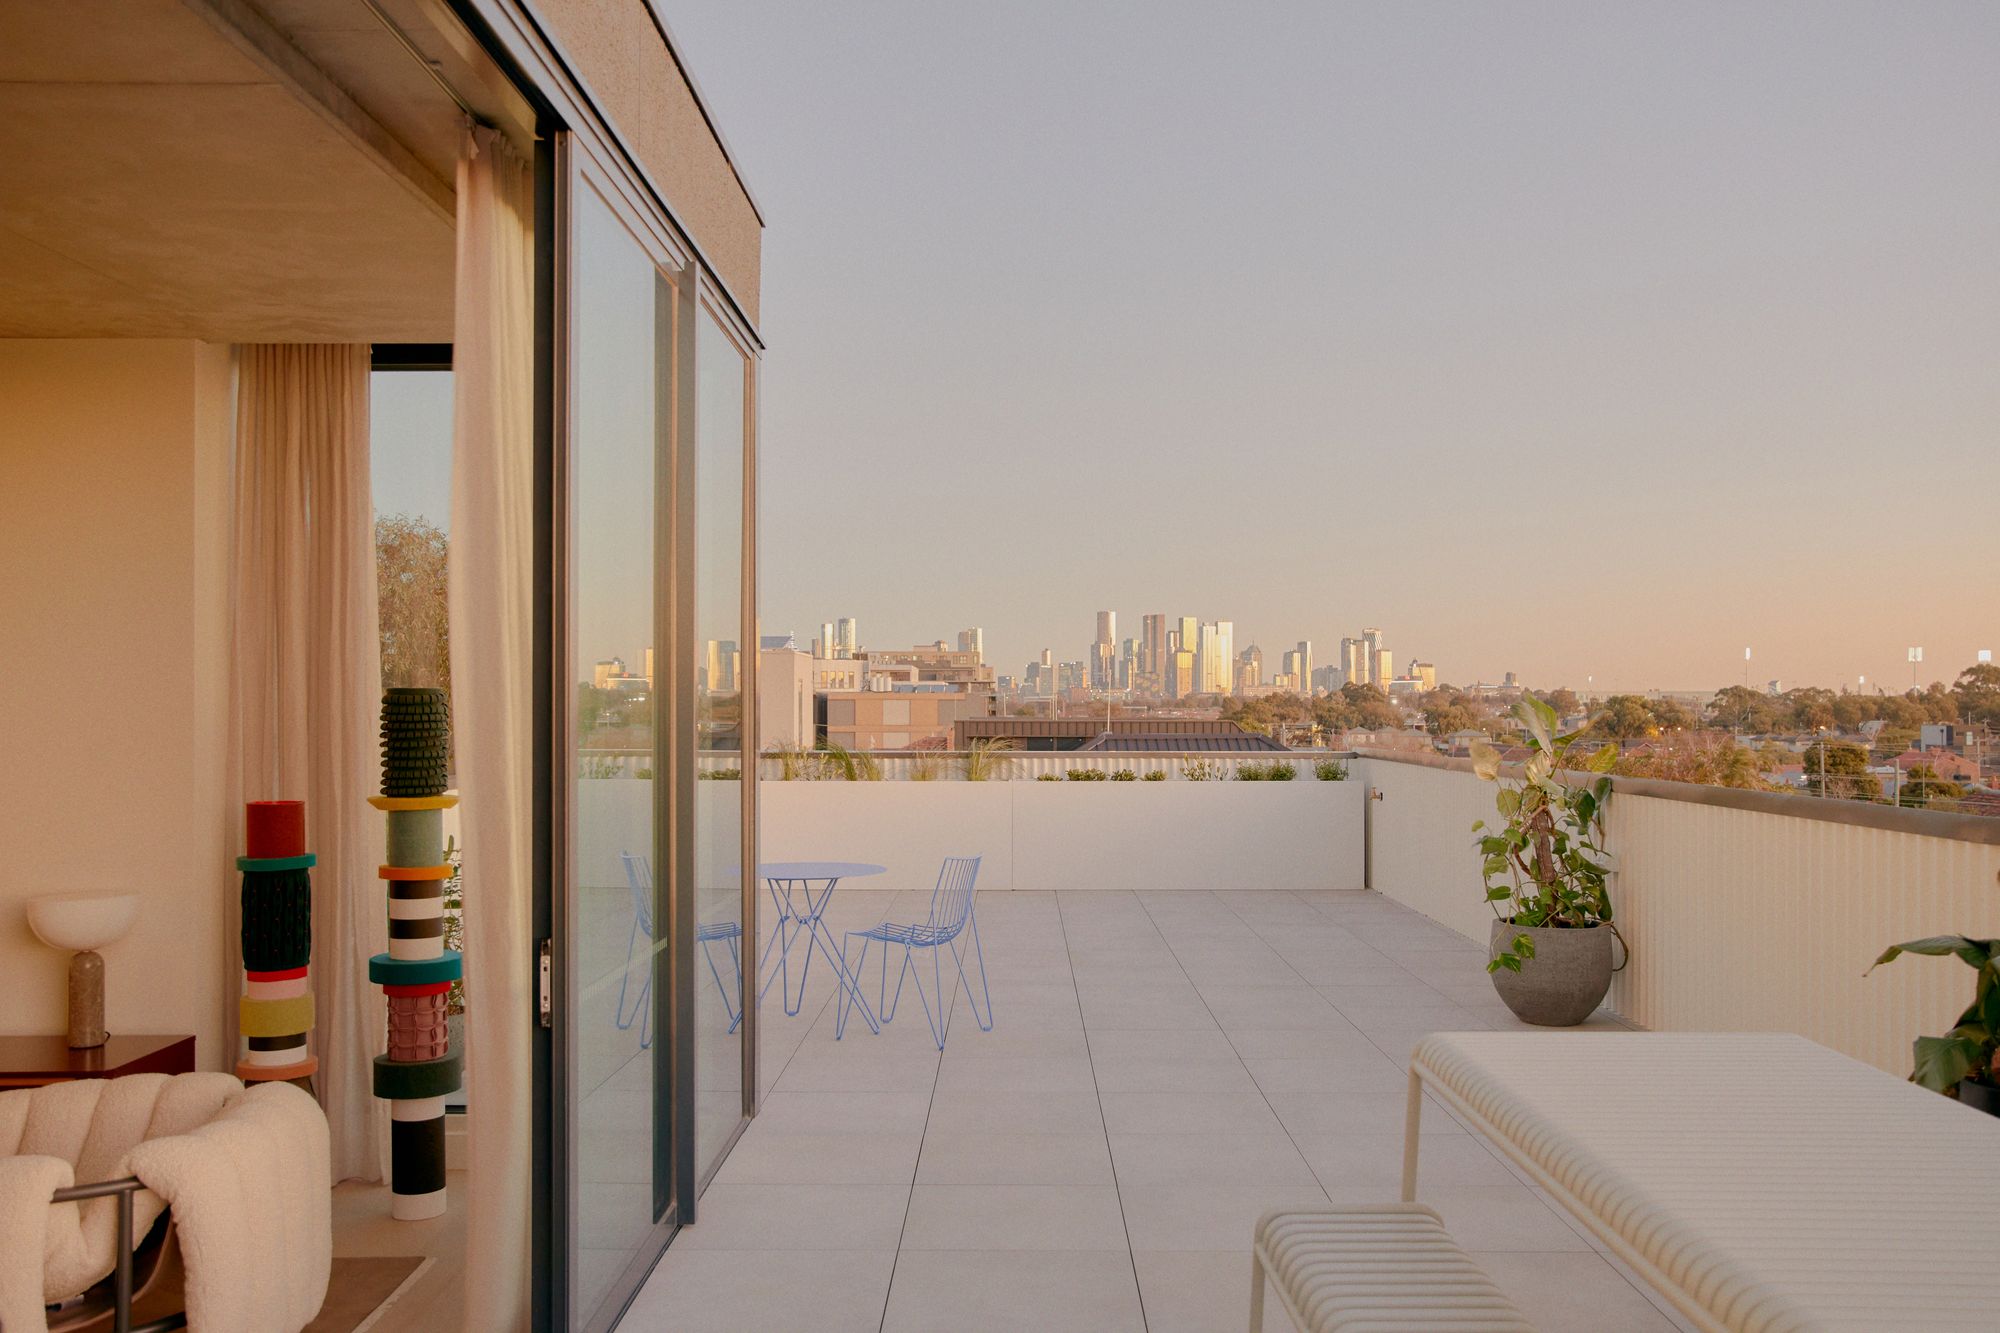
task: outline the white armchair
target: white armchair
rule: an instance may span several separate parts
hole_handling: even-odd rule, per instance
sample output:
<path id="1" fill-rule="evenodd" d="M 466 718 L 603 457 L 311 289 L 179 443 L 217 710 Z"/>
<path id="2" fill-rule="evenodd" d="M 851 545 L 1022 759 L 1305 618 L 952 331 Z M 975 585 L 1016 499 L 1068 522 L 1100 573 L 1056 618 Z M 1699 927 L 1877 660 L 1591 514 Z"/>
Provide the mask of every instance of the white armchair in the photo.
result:
<path id="1" fill-rule="evenodd" d="M 53 1317 L 58 1328 L 77 1322 L 69 1302 L 120 1271 L 120 1231 L 135 1246 L 169 1208 L 184 1276 L 182 1302 L 190 1327 L 227 1333 L 302 1328 L 320 1309 L 331 1264 L 331 1209 L 326 1122 L 312 1097 L 283 1083 L 246 1087 L 226 1074 L 197 1073 L 80 1081 L 0 1093 L 0 1328 L 7 1333 L 44 1333 Z M 69 1202 L 51 1202 L 63 1191 L 135 1176 L 140 1188 Z M 130 1200 L 131 1227 L 121 1229 L 119 1212 Z"/>

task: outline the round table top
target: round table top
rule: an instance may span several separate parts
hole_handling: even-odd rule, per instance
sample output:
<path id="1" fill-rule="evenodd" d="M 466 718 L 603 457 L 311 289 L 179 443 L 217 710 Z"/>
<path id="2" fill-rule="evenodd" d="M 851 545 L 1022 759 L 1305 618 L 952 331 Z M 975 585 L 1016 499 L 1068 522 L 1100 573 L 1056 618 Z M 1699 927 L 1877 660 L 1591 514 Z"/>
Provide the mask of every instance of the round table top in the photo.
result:
<path id="1" fill-rule="evenodd" d="M 831 880 L 885 873 L 885 867 L 873 864 L 826 861 L 822 862 L 765 862 L 758 865 L 758 875 L 767 880 Z"/>

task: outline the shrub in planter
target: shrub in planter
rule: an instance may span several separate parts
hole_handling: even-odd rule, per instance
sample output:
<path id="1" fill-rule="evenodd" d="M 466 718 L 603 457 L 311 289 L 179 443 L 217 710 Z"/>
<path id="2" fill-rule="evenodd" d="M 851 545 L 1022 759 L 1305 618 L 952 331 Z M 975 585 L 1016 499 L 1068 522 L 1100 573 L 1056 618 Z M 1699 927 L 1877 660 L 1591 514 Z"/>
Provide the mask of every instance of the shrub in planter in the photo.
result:
<path id="1" fill-rule="evenodd" d="M 1128 769 L 1120 769 L 1110 773 L 1109 777 L 1111 781 L 1125 782 L 1136 781 L 1138 776 L 1135 771 Z"/>
<path id="2" fill-rule="evenodd" d="M 1065 780 L 1060 775 L 1049 773 L 1038 774 L 1036 780 L 1042 782 L 1057 782 Z"/>
<path id="3" fill-rule="evenodd" d="M 1297 775 L 1296 767 L 1292 763 L 1284 761 L 1272 761 L 1267 768 L 1267 779 L 1271 781 L 1291 781 L 1296 779 Z"/>
<path id="4" fill-rule="evenodd" d="M 1581 1023 L 1604 1000 L 1613 971 L 1612 940 L 1618 938 L 1607 888 L 1608 865 L 1603 845 L 1603 811 L 1611 793 L 1610 778 L 1599 772 L 1574 782 L 1558 776 L 1557 757 L 1571 738 L 1555 736 L 1556 714 L 1546 703 L 1526 695 L 1513 710 L 1527 731 L 1530 756 L 1517 773 L 1504 773 L 1499 753 L 1488 745 L 1474 748 L 1474 772 L 1497 785 L 1498 824 L 1474 823 L 1487 900 L 1495 912 L 1488 967 L 1500 996 L 1522 1020 L 1551 1027 Z"/>
<path id="5" fill-rule="evenodd" d="M 1144 774 L 1141 780 L 1150 782 L 1159 781 L 1165 781 L 1168 775 L 1162 770 L 1153 770 Z"/>
<path id="6" fill-rule="evenodd" d="M 1108 775 L 1104 770 L 1096 769 L 1073 769 L 1068 770 L 1066 776 L 1068 781 L 1104 781 L 1108 779 Z"/>
<path id="7" fill-rule="evenodd" d="M 1335 759 L 1324 759 L 1317 762 L 1314 769 L 1316 777 L 1323 781 L 1345 781 L 1349 775 L 1347 767 L 1343 761 Z"/>
<path id="8" fill-rule="evenodd" d="M 1938 936 L 1905 942 L 1886 949 L 1869 970 L 1907 953 L 1931 956 L 1954 955 L 1976 970 L 1974 999 L 1950 1032 L 1940 1037 L 1917 1037 L 1913 1043 L 1914 1067 L 1910 1080 L 1990 1113 L 2000 1116 L 2000 939 L 1977 940 L 1962 936 Z"/>
<path id="9" fill-rule="evenodd" d="M 1223 780 L 1225 774 L 1220 762 L 1204 759 L 1194 759 L 1183 762 L 1182 773 L 1184 780 L 1198 782 Z"/>
<path id="10" fill-rule="evenodd" d="M 1266 781 L 1270 776 L 1270 771 L 1263 763 L 1252 761 L 1244 761 L 1237 764 L 1235 770 L 1235 781 Z"/>

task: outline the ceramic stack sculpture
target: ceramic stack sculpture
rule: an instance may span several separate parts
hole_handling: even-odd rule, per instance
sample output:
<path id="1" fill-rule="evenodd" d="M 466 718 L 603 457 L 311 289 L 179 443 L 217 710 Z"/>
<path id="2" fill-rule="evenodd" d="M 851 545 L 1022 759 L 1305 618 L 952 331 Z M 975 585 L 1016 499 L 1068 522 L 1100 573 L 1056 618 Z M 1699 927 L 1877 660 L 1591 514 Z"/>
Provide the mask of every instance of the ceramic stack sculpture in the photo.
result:
<path id="1" fill-rule="evenodd" d="M 373 1093 L 392 1104 L 391 1177 L 394 1218 L 413 1221 L 441 1215 L 446 1209 L 445 1100 L 461 1083 L 461 1054 L 448 1046 L 447 1012 L 450 987 L 461 975 L 461 954 L 444 949 L 444 888 L 452 870 L 445 860 L 443 812 L 458 800 L 445 794 L 449 728 L 448 704 L 441 689 L 393 688 L 385 692 L 382 709 L 382 793 L 370 802 L 386 813 L 387 855 L 379 873 L 387 885 L 389 952 L 371 958 L 369 979 L 383 987 L 388 1007 L 386 1052 L 374 1060 Z"/>
<path id="2" fill-rule="evenodd" d="M 314 1001 L 309 974 L 312 906 L 310 872 L 316 858 L 305 850 L 305 807 L 299 801 L 264 801 L 245 804 L 245 854 L 236 861 L 241 874 L 241 946 L 246 983 L 239 1005 L 239 1028 L 246 1045 L 234 1073 L 245 1082 L 306 1080 L 317 1071 L 317 1059 L 310 1053 L 309 1034 L 314 1024 Z"/>

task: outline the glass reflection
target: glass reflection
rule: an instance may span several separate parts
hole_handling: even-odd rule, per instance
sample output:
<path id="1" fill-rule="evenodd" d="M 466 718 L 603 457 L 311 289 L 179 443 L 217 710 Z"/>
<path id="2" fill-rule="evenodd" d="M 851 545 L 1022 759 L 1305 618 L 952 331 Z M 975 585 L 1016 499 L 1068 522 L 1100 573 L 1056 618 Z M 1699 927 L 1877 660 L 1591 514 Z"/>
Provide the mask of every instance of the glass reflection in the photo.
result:
<path id="1" fill-rule="evenodd" d="M 752 955 L 743 938 L 742 862 L 744 663 L 754 646 L 746 632 L 743 599 L 743 527 L 747 362 L 736 345 L 705 310 L 699 320 L 696 351 L 695 534 L 695 654 L 696 726 L 695 843 L 697 940 L 696 979 L 696 1156 L 702 1173 L 714 1165 L 743 1114 L 742 1052 L 743 966 Z"/>
<path id="2" fill-rule="evenodd" d="M 645 1245 L 658 1214 L 654 1165 L 654 1063 L 670 1046 L 653 1029 L 654 994 L 669 981 L 665 919 L 652 889 L 655 865 L 663 865 L 654 844 L 655 471 L 666 410 L 659 405 L 657 365 L 671 349 L 655 345 L 660 313 L 671 313 L 673 290 L 603 202 L 585 190 L 577 210 L 572 326 L 575 340 L 570 468 L 570 663 L 574 735 L 569 960 L 576 1000 L 569 1065 L 573 1126 L 572 1311 L 581 1326 Z"/>

